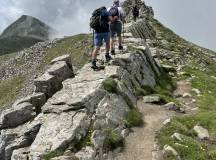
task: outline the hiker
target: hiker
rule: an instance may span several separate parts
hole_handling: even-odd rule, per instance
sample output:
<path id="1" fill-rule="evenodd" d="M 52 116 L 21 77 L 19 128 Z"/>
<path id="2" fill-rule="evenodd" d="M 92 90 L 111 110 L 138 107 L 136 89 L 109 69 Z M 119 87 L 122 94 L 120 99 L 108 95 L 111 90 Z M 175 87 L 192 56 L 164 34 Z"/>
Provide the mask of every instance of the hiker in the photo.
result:
<path id="1" fill-rule="evenodd" d="M 132 11 L 133 17 L 133 19 L 136 23 L 136 21 L 139 16 L 139 9 L 137 5 L 134 5 Z"/>
<path id="2" fill-rule="evenodd" d="M 122 8 L 121 6 L 120 8 L 120 4 L 119 0 L 114 0 L 114 5 L 109 8 L 108 9 L 109 14 L 112 18 L 110 25 L 111 39 L 111 54 L 114 55 L 115 55 L 115 50 L 114 46 L 115 40 L 115 36 L 117 33 L 117 35 L 119 42 L 119 50 L 123 50 L 122 41 L 122 26 L 125 20 L 125 14 Z"/>
<path id="3" fill-rule="evenodd" d="M 91 68 L 95 70 L 101 69 L 96 65 L 97 59 L 97 55 L 103 43 L 104 40 L 106 44 L 106 52 L 105 54 L 106 62 L 110 61 L 113 58 L 109 55 L 110 47 L 110 37 L 109 22 L 111 19 L 110 15 L 109 17 L 109 13 L 106 8 L 107 7 L 102 7 L 98 9 L 97 9 L 94 11 L 90 20 L 90 26 L 94 31 L 93 30 L 94 40 L 94 48 L 92 53 Z"/>

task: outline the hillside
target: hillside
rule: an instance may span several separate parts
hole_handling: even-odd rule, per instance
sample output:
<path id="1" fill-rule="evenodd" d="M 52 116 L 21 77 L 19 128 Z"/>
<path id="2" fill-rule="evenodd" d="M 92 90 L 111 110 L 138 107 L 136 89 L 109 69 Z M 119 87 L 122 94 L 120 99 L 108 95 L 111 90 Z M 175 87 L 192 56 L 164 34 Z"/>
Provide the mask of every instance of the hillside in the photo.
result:
<path id="1" fill-rule="evenodd" d="M 22 51 L 7 55 L 0 56 L 0 106 L 4 106 L 0 119 L 0 128 L 1 132 L 0 143 L 0 159 L 7 160 L 19 157 L 23 160 L 34 159 L 43 160 L 65 160 L 69 159 L 78 160 L 133 160 L 153 160 L 216 160 L 216 154 L 216 71 L 216 53 L 208 49 L 196 45 L 182 38 L 155 19 L 153 9 L 140 0 L 136 0 L 142 10 L 138 22 L 132 22 L 131 10 L 134 0 L 127 0 L 122 4 L 128 16 L 124 35 L 124 50 L 116 54 L 110 63 L 104 63 L 104 54 L 98 56 L 99 64 L 106 68 L 96 72 L 91 70 L 88 62 L 92 36 L 83 34 L 56 40 L 49 42 L 42 42 Z M 104 53 L 104 46 L 100 52 Z M 14 103 L 16 99 L 23 97 Z"/>
<path id="2" fill-rule="evenodd" d="M 0 55 L 8 53 L 16 52 L 17 51 L 22 50 L 29 47 L 38 42 L 45 41 L 49 40 L 50 35 L 55 33 L 54 29 L 53 29 L 44 23 L 37 19 L 33 17 L 25 15 L 23 15 L 17 20 L 6 28 L 0 36 Z"/>

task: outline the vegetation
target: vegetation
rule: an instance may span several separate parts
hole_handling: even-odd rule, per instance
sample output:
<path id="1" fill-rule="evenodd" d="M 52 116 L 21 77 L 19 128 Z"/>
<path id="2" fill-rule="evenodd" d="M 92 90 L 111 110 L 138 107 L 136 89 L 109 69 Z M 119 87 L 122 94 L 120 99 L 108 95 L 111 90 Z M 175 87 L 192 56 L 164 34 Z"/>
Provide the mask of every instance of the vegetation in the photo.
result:
<path id="1" fill-rule="evenodd" d="M 65 153 L 64 152 L 63 150 L 55 150 L 57 151 L 53 151 L 43 156 L 43 160 L 50 160 L 55 157 L 61 156 Z"/>
<path id="2" fill-rule="evenodd" d="M 24 79 L 24 77 L 20 76 L 16 77 L 15 77 L 8 80 L 0 81 L 0 106 L 3 106 L 9 104 L 16 99 L 17 95 L 21 88 L 22 83 Z"/>
<path id="3" fill-rule="evenodd" d="M 109 78 L 104 81 L 103 82 L 104 89 L 111 93 L 117 93 L 117 83 L 113 78 Z"/>
<path id="4" fill-rule="evenodd" d="M 177 77 L 178 80 L 182 80 L 190 78 L 192 87 L 200 90 L 202 95 L 201 96 L 193 95 L 197 102 L 196 104 L 199 108 L 199 112 L 196 114 L 180 117 L 176 117 L 167 125 L 162 128 L 158 136 L 159 143 L 163 146 L 167 144 L 170 145 L 176 149 L 182 159 L 189 160 L 212 160 L 216 159 L 216 118 L 215 120 L 216 114 L 216 77 L 216 66 L 215 62 L 210 58 L 209 54 L 215 55 L 214 52 L 204 48 L 199 47 L 181 38 L 174 33 L 170 30 L 155 20 L 151 23 L 154 27 L 160 34 L 162 40 L 166 40 L 169 44 L 158 43 L 159 49 L 161 50 L 165 49 L 166 50 L 172 51 L 174 57 L 178 56 L 185 64 L 181 71 L 186 73 Z M 196 139 L 197 135 L 194 133 L 193 128 L 196 125 L 200 125 L 209 130 L 210 136 L 210 140 L 200 141 Z M 169 93 L 170 95 L 169 89 L 174 87 L 172 85 L 167 87 L 162 87 L 167 81 L 159 81 L 163 84 L 160 84 L 156 89 L 158 93 L 162 93 L 168 98 L 170 98 Z M 184 135 L 184 138 L 182 142 L 177 141 L 170 137 L 173 134 L 177 132 Z M 168 61 L 164 60 L 164 63 L 169 63 Z M 176 159 L 171 157 L 170 159 Z"/>
<path id="5" fill-rule="evenodd" d="M 120 135 L 116 133 L 111 129 L 107 128 L 109 129 L 105 129 L 106 138 L 104 142 L 104 146 L 109 150 L 113 150 L 118 147 L 121 146 L 123 146 L 123 139 Z"/>
<path id="6" fill-rule="evenodd" d="M 17 37 L 13 37 L 1 38 L 0 36 L 0 56 L 6 54 L 19 51 L 29 47 L 33 45 L 38 42 L 40 42 L 40 40 L 28 37 L 19 37 L 15 36 Z"/>
<path id="7" fill-rule="evenodd" d="M 89 56 L 88 56 L 91 50 L 91 36 L 86 34 L 80 34 L 73 36 L 64 38 L 58 41 L 55 47 L 52 47 L 52 48 L 48 50 L 48 52 L 42 62 L 40 68 L 42 68 L 48 64 L 49 64 L 51 60 L 59 56 L 66 54 L 70 54 L 72 58 L 73 65 L 79 68 L 81 68 L 89 60 Z"/>
<path id="8" fill-rule="evenodd" d="M 131 108 L 129 112 L 125 118 L 124 120 L 125 124 L 128 128 L 131 128 L 137 126 L 142 126 L 144 122 L 143 121 L 142 117 L 143 117 L 141 113 L 139 112 L 137 108 Z"/>

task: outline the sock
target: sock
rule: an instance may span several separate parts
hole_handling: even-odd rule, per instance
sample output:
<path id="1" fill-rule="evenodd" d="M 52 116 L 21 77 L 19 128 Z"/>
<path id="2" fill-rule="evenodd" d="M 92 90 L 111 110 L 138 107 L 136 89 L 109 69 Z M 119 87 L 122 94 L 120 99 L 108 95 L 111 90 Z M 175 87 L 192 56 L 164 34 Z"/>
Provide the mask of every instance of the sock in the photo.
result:
<path id="1" fill-rule="evenodd" d="M 92 65 L 95 66 L 96 66 L 96 59 L 92 59 Z"/>

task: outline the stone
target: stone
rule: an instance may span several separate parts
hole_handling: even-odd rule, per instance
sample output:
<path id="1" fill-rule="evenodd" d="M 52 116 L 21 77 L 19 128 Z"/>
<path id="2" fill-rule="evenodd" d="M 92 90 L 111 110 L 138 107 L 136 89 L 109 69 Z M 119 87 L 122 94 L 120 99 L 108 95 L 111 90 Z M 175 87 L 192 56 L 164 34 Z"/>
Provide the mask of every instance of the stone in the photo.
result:
<path id="1" fill-rule="evenodd" d="M 79 160 L 95 160 L 96 154 L 96 153 L 93 148 L 87 146 L 86 148 L 82 150 L 75 154 L 75 156 L 79 158 Z"/>
<path id="2" fill-rule="evenodd" d="M 56 76 L 60 82 L 65 81 L 63 80 L 70 78 L 71 76 L 72 78 L 74 74 L 73 73 L 73 72 L 66 63 L 65 61 L 59 61 L 55 63 L 46 71 L 51 75 Z"/>
<path id="3" fill-rule="evenodd" d="M 194 130 L 197 134 L 199 139 L 204 140 L 209 139 L 210 138 L 208 130 L 204 128 L 201 126 L 195 125 L 197 126 L 194 126 L 193 130 L 194 128 Z"/>
<path id="4" fill-rule="evenodd" d="M 54 76 L 47 73 L 44 74 L 40 77 L 34 80 L 35 90 L 35 92 L 41 92 L 45 94 L 46 94 L 47 97 L 50 97 L 56 92 L 62 88 L 62 84 L 61 83 L 58 79 L 58 78 Z"/>
<path id="5" fill-rule="evenodd" d="M 146 103 L 160 103 L 161 101 L 161 97 L 159 96 L 153 95 L 149 95 L 151 96 L 144 96 L 143 98 L 143 102 Z"/>
<path id="6" fill-rule="evenodd" d="M 185 98 L 191 98 L 193 96 L 189 93 L 184 93 L 182 97 Z"/>
<path id="7" fill-rule="evenodd" d="M 178 133 L 174 133 L 171 137 L 175 140 L 182 141 L 183 139 L 182 140 L 182 135 Z"/>
<path id="8" fill-rule="evenodd" d="M 28 148 L 22 148 L 20 149 L 14 150 L 12 156 L 11 155 L 11 160 L 28 160 L 29 159 L 28 154 Z"/>
<path id="9" fill-rule="evenodd" d="M 192 91 L 198 95 L 202 94 L 201 93 L 199 89 L 193 88 Z"/>
<path id="10" fill-rule="evenodd" d="M 165 71 L 170 72 L 176 72 L 176 71 L 175 67 L 168 65 L 164 65 L 163 63 L 162 67 Z"/>
<path id="11" fill-rule="evenodd" d="M 67 55 L 64 55 L 56 58 L 51 61 L 51 64 L 55 64 L 57 62 L 61 61 L 65 61 L 70 68 L 72 68 L 72 64 L 71 57 L 68 53 Z"/>
<path id="12" fill-rule="evenodd" d="M 96 130 L 92 133 L 91 140 L 92 143 L 96 149 L 103 148 L 104 142 L 106 137 L 104 133 L 100 130 Z"/>
<path id="13" fill-rule="evenodd" d="M 61 156 L 59 157 L 53 158 L 50 160 L 79 160 L 77 157 L 73 156 Z"/>
<path id="14" fill-rule="evenodd" d="M 165 106 L 168 110 L 172 110 L 176 111 L 180 108 L 173 102 L 168 102 L 170 103 L 165 104 Z"/>
<path id="15" fill-rule="evenodd" d="M 128 130 L 130 129 L 125 129 L 123 130 L 122 130 L 121 135 L 123 138 L 127 138 L 125 137 L 129 136 L 130 131 Z"/>
<path id="16" fill-rule="evenodd" d="M 44 115 L 44 122 L 40 129 L 35 139 L 30 148 L 30 154 L 32 155 L 36 154 L 38 155 L 42 155 L 50 152 L 55 151 L 60 148 L 62 149 L 66 149 L 66 147 L 70 144 L 77 143 L 81 138 L 85 136 L 89 127 L 90 123 L 90 121 L 87 116 L 85 112 L 80 112 L 70 111 L 70 112 L 58 114 L 48 114 Z"/>
<path id="17" fill-rule="evenodd" d="M 0 120 L 0 129 L 2 129 L 16 127 L 19 125 L 23 124 L 34 117 L 33 106 L 33 105 L 27 102 L 25 102 L 18 105 L 12 107 L 12 108 L 5 110 L 1 113 Z"/>
<path id="18" fill-rule="evenodd" d="M 28 96 L 27 97 L 16 101 L 13 105 L 14 106 L 19 105 L 26 102 L 31 103 L 35 108 L 37 113 L 38 113 L 40 112 L 40 108 L 45 104 L 47 99 L 46 100 L 46 95 L 43 93 L 33 93 L 32 95 Z"/>
<path id="19" fill-rule="evenodd" d="M 163 150 L 163 154 L 166 156 L 171 156 L 169 155 L 178 156 L 178 152 L 172 147 L 168 145 L 165 145 Z"/>
<path id="20" fill-rule="evenodd" d="M 114 94 L 109 94 L 105 96 L 98 105 L 98 107 L 96 110 L 96 112 L 95 117 L 98 119 L 105 119 L 106 123 L 109 128 L 115 128 L 120 124 L 122 123 L 122 119 L 126 116 L 129 111 L 129 107 L 125 101 L 121 96 Z"/>
<path id="21" fill-rule="evenodd" d="M 170 123 L 171 121 L 171 119 L 169 118 L 167 119 L 163 122 L 163 125 L 166 125 Z"/>

